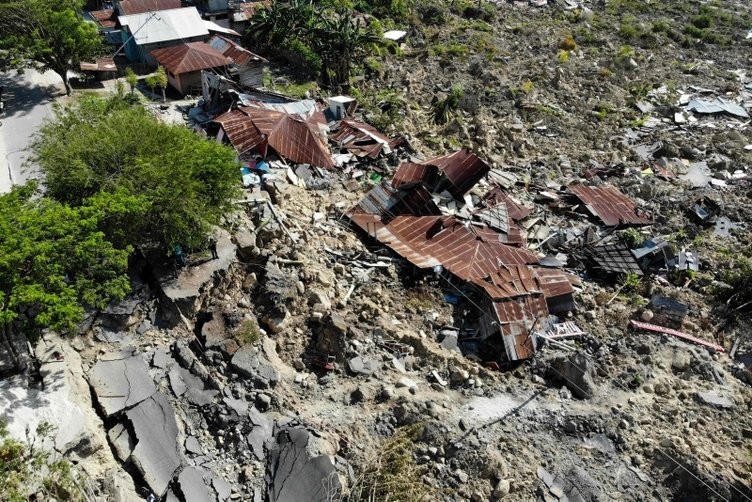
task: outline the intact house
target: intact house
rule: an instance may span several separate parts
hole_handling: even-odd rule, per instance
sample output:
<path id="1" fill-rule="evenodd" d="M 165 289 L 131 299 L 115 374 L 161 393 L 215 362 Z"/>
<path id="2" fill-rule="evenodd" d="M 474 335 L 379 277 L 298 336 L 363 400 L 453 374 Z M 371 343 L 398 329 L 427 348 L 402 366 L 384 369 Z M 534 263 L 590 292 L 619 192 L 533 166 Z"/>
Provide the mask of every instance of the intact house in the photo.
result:
<path id="1" fill-rule="evenodd" d="M 131 15 L 149 12 L 176 9 L 183 7 L 182 0 L 114 0 L 114 8 L 119 16 Z"/>
<path id="2" fill-rule="evenodd" d="M 233 62 L 230 68 L 230 73 L 237 76 L 238 82 L 244 86 L 254 88 L 259 88 L 263 86 L 263 74 L 264 66 L 269 62 L 265 59 L 249 51 L 230 39 L 220 35 L 213 35 L 207 44 L 224 56 L 230 58 Z"/>
<path id="3" fill-rule="evenodd" d="M 122 36 L 125 47 L 125 54 L 129 61 L 154 65 L 158 63 L 150 53 L 156 49 L 194 42 L 205 42 L 209 37 L 209 31 L 197 10 L 193 7 L 149 12 L 120 16 L 119 21 L 122 27 Z"/>
<path id="4" fill-rule="evenodd" d="M 202 70 L 210 70 L 221 73 L 226 73 L 228 66 L 234 61 L 203 42 L 192 42 L 153 50 L 150 55 L 156 62 L 164 67 L 167 73 L 169 84 L 182 94 L 201 95 L 202 81 L 201 74 Z"/>

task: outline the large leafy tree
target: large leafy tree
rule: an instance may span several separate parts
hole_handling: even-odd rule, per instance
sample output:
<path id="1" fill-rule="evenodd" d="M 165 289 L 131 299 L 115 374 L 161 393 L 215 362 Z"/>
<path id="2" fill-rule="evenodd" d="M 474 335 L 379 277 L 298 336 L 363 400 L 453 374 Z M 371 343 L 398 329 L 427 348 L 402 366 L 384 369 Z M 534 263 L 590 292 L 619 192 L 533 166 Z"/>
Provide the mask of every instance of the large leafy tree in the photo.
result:
<path id="1" fill-rule="evenodd" d="M 52 70 L 62 78 L 67 94 L 71 95 L 71 88 L 68 78 L 68 70 L 75 68 L 81 61 L 94 57 L 101 48 L 101 40 L 95 25 L 84 20 L 82 16 L 82 2 L 76 0 L 0 0 L 0 61 L 7 67 L 35 67 L 43 71 Z"/>
<path id="2" fill-rule="evenodd" d="M 0 196 L 0 313 L 0 327 L 4 328 L 13 323 L 29 328 L 52 328 L 63 332 L 71 330 L 83 317 L 85 307 L 102 308 L 112 300 L 122 298 L 129 290 L 130 284 L 126 272 L 130 247 L 117 248 L 107 240 L 100 228 L 107 212 L 138 213 L 144 210 L 144 203 L 123 193 L 100 194 L 83 202 L 79 207 L 71 207 L 37 195 L 34 183 L 15 188 L 7 194 Z"/>
<path id="3" fill-rule="evenodd" d="M 136 196 L 148 206 L 145 212 L 137 217 L 125 211 L 112 211 L 110 217 L 105 217 L 103 230 L 116 246 L 130 244 L 143 248 L 170 248 L 176 244 L 192 247 L 201 246 L 211 225 L 218 224 L 221 216 L 229 209 L 240 188 L 239 165 L 234 151 L 228 147 L 201 137 L 183 126 L 164 124 L 158 121 L 141 105 L 132 105 L 120 97 L 108 98 L 84 97 L 72 106 L 58 109 L 56 118 L 42 128 L 32 148 L 46 178 L 47 194 L 54 199 L 78 207 L 97 194 L 122 192 Z"/>

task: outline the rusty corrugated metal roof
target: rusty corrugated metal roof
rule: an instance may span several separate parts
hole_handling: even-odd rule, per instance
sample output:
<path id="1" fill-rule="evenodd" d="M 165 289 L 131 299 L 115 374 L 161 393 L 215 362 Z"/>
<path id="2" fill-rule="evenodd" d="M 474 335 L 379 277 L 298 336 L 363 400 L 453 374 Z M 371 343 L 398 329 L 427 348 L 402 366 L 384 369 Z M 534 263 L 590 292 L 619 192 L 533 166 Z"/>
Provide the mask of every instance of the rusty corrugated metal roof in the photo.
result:
<path id="1" fill-rule="evenodd" d="M 561 270 L 557 269 L 541 268 L 535 267 L 533 271 L 541 290 L 546 298 L 553 298 L 561 296 L 570 295 L 574 293 L 574 289 L 570 280 L 567 274 Z"/>
<path id="2" fill-rule="evenodd" d="M 368 124 L 359 121 L 343 120 L 339 122 L 336 130 L 330 134 L 330 138 L 355 155 L 361 157 L 365 156 L 376 159 L 382 151 L 388 155 L 394 148 L 403 142 L 402 138 L 390 139 Z"/>
<path id="3" fill-rule="evenodd" d="M 103 9 L 105 10 L 90 11 L 89 13 L 94 20 L 103 28 L 113 28 L 117 25 L 115 12 L 114 9 Z"/>
<path id="4" fill-rule="evenodd" d="M 251 61 L 255 61 L 268 62 L 265 58 L 259 56 L 244 48 L 239 44 L 220 35 L 214 35 L 208 40 L 207 44 L 224 56 L 229 58 L 237 65 L 243 65 Z"/>
<path id="5" fill-rule="evenodd" d="M 426 189 L 422 186 L 416 186 L 406 189 L 396 189 L 387 180 L 383 182 L 367 193 L 359 203 L 350 210 L 347 216 L 362 228 L 367 231 L 354 217 L 359 214 L 376 215 L 376 221 L 386 224 L 395 216 L 407 214 L 417 216 L 440 215 L 441 212 Z M 366 221 L 362 218 L 358 221 Z M 367 221 L 374 221 L 372 218 Z"/>
<path id="6" fill-rule="evenodd" d="M 220 124 L 232 145 L 240 155 L 265 142 L 264 138 L 250 119 L 248 115 L 239 110 L 233 110 L 214 118 L 214 121 Z"/>
<path id="7" fill-rule="evenodd" d="M 581 200 L 592 215 L 599 218 L 606 226 L 614 226 L 631 224 L 636 225 L 649 224 L 651 220 L 638 213 L 636 205 L 632 200 L 615 187 L 611 186 L 596 186 L 572 185 L 568 188 L 577 198 Z"/>
<path id="8" fill-rule="evenodd" d="M 436 157 L 423 163 L 436 166 L 442 170 L 452 185 L 448 190 L 454 197 L 461 198 L 468 191 L 490 171 L 490 167 L 474 153 L 467 149 L 463 149 L 447 155 Z"/>
<path id="9" fill-rule="evenodd" d="M 430 165 L 410 162 L 403 162 L 399 167 L 393 177 L 392 182 L 393 186 L 398 187 L 408 184 L 417 183 L 422 183 L 432 188 L 435 185 L 438 178 L 438 167 Z"/>
<path id="10" fill-rule="evenodd" d="M 120 0 L 119 5 L 123 15 L 129 15 L 155 11 L 182 8 L 182 0 Z"/>
<path id="11" fill-rule="evenodd" d="M 531 331 L 537 324 L 542 322 L 549 317 L 545 299 L 542 295 L 535 295 L 531 294 L 493 302 L 494 312 L 496 316 L 507 357 L 511 361 L 530 359 L 535 354 L 535 338 Z"/>
<path id="12" fill-rule="evenodd" d="M 488 192 L 484 198 L 485 202 L 490 205 L 503 204 L 506 206 L 508 216 L 513 220 L 518 221 L 524 219 L 532 213 L 533 209 L 519 204 L 508 195 L 503 189 L 496 187 Z"/>
<path id="13" fill-rule="evenodd" d="M 336 167 L 328 148 L 323 142 L 318 132 L 319 127 L 314 117 L 307 121 L 296 115 L 260 108 L 250 107 L 241 107 L 240 110 L 249 115 L 253 123 L 261 134 L 265 135 L 268 143 L 279 155 L 295 163 L 303 163 L 330 169 Z"/>
<path id="14" fill-rule="evenodd" d="M 226 57 L 216 50 L 204 42 L 194 42 L 156 49 L 151 51 L 151 55 L 173 75 L 177 75 L 226 66 L 232 64 L 232 60 Z"/>
<path id="15" fill-rule="evenodd" d="M 381 226 L 375 225 L 375 237 L 419 268 L 430 268 L 440 265 L 462 280 L 471 281 L 484 278 L 495 272 L 501 265 L 534 263 L 538 259 L 535 254 L 527 250 L 506 245 L 500 241 L 497 234 L 490 231 L 481 236 L 472 226 L 466 226 L 452 217 L 436 216 L 396 216 L 390 223 Z"/>

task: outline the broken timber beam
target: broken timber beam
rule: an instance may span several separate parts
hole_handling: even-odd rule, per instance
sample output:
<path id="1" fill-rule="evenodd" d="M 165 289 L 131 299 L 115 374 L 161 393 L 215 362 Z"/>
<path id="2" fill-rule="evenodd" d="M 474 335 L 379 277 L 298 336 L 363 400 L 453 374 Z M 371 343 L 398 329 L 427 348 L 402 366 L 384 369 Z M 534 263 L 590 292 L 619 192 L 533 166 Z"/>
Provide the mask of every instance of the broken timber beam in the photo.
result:
<path id="1" fill-rule="evenodd" d="M 725 348 L 721 346 L 704 340 L 682 332 L 661 326 L 634 320 L 630 320 L 629 324 L 631 328 L 657 333 L 665 334 L 696 344 L 700 345 L 717 352 L 725 352 Z"/>

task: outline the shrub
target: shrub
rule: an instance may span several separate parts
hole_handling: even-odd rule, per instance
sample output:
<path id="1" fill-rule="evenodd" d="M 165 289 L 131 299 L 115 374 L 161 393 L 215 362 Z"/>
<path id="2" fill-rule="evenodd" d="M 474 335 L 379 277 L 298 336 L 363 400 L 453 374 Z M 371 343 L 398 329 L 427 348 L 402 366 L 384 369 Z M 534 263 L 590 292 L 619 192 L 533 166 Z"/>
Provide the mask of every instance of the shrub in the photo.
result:
<path id="1" fill-rule="evenodd" d="M 571 51 L 576 50 L 577 46 L 572 34 L 567 34 L 559 43 L 559 49 L 566 51 Z"/>

